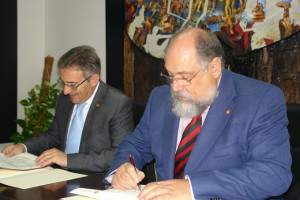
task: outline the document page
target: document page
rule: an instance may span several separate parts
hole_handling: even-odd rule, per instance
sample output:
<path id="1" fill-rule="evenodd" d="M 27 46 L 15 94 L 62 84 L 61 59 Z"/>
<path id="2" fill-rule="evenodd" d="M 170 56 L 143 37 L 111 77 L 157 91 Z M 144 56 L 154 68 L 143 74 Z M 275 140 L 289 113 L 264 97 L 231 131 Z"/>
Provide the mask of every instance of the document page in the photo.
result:
<path id="1" fill-rule="evenodd" d="M 51 169 L 30 173 L 22 174 L 17 176 L 13 176 L 5 178 L 0 178 L 0 183 L 10 186 L 22 189 L 26 189 L 43 185 L 59 182 L 63 181 L 70 180 L 87 176 L 82 174 L 75 173 L 60 169 L 55 169 L 51 168 Z M 31 171 L 35 171 L 37 170 L 33 170 Z"/>
<path id="2" fill-rule="evenodd" d="M 0 169 L 0 181 L 3 177 L 4 178 L 15 176 L 26 174 L 40 172 L 38 171 L 43 171 L 51 169 L 53 169 L 53 168 L 49 166 L 49 167 L 37 169 L 31 170 L 21 171 L 23 170 L 16 170 L 4 169 Z"/>
<path id="3" fill-rule="evenodd" d="M 137 197 L 140 192 L 140 190 L 138 189 L 132 189 L 128 190 L 124 189 L 112 189 L 102 190 L 98 190 L 83 188 L 78 188 L 70 192 L 73 194 L 77 194 L 86 197 L 88 197 L 100 200 L 121 200 L 119 199 L 126 200 L 137 200 Z M 144 187 L 143 185 L 142 188 Z"/>
<path id="4" fill-rule="evenodd" d="M 26 152 L 10 157 L 9 158 L 4 155 L 6 154 L 0 153 L 0 168 L 18 170 L 29 170 L 34 169 L 41 168 L 39 164 L 38 166 L 35 161 L 35 159 L 38 157 L 34 155 Z"/>
<path id="5" fill-rule="evenodd" d="M 97 199 L 89 197 L 81 196 L 74 196 L 70 197 L 61 198 L 58 200 L 97 200 Z"/>

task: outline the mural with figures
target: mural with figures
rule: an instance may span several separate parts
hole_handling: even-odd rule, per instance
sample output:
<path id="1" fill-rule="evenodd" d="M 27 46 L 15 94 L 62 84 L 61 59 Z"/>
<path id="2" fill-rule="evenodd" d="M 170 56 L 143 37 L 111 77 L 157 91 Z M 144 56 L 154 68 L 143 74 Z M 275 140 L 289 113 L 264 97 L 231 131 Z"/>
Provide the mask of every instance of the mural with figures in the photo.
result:
<path id="1" fill-rule="evenodd" d="M 260 48 L 278 41 L 291 35 L 300 29 L 300 0 L 288 0 L 284 1 L 278 0 L 124 0 L 126 31 L 131 39 L 140 49 L 153 56 L 159 58 L 163 58 L 163 51 L 171 35 L 183 27 L 189 26 L 207 28 L 213 31 L 222 31 L 238 46 L 235 50 L 236 53 L 245 53 L 252 50 Z"/>

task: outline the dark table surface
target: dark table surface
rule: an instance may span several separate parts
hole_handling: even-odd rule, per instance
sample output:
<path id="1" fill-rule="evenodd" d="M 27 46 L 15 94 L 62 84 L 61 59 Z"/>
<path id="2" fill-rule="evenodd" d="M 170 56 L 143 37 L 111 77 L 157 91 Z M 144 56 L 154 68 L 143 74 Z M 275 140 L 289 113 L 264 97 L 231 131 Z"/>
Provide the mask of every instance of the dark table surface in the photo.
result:
<path id="1" fill-rule="evenodd" d="M 55 200 L 66 197 L 75 196 L 69 192 L 74 189 L 79 188 L 101 189 L 101 190 L 105 189 L 105 185 L 103 184 L 102 180 L 105 175 L 100 173 L 96 174 L 97 173 L 76 172 L 82 174 L 88 175 L 88 176 L 81 178 L 51 184 L 32 188 L 24 190 L 0 184 L 0 200 L 16 199 L 17 200 Z"/>

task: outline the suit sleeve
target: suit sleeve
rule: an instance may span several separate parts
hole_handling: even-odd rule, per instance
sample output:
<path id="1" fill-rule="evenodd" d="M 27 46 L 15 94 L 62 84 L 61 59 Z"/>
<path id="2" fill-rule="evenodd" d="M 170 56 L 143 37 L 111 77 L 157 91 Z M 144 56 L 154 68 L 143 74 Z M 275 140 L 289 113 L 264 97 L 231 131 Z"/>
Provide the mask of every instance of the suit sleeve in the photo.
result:
<path id="1" fill-rule="evenodd" d="M 61 135 L 59 135 L 59 132 L 57 126 L 57 120 L 56 113 L 55 115 L 50 126 L 47 130 L 46 132 L 42 133 L 38 136 L 32 138 L 24 142 L 24 144 L 26 147 L 28 152 L 34 154 L 38 156 L 43 152 L 48 149 L 55 148 L 60 149 L 61 145 Z M 63 98 L 63 94 L 61 93 L 58 98 L 56 102 L 56 111 L 60 110 L 62 98 Z"/>
<path id="2" fill-rule="evenodd" d="M 285 99 L 279 89 L 272 87 L 263 97 L 260 101 L 250 127 L 247 140 L 248 144 L 246 157 L 243 163 L 239 166 L 222 170 L 211 170 L 188 174 L 191 181 L 193 191 L 196 199 L 205 199 L 213 196 L 217 198 L 236 199 L 260 199 L 269 197 L 272 193 L 275 197 L 285 192 L 291 183 L 292 177 L 289 167 L 291 164 L 291 158 L 289 148 L 289 135 L 287 131 L 287 122 Z"/>
<path id="3" fill-rule="evenodd" d="M 115 157 L 112 165 L 108 172 L 103 180 L 104 184 L 110 184 L 106 179 L 110 174 L 116 170 L 123 164 L 129 162 L 129 155 L 131 154 L 135 162 L 135 167 L 137 167 L 140 171 L 144 165 L 149 162 L 153 159 L 151 148 L 149 130 L 149 112 L 151 105 L 153 94 L 155 92 L 152 92 L 149 98 L 144 114 L 141 119 L 135 130 L 131 133 L 123 140 Z"/>
<path id="4" fill-rule="evenodd" d="M 76 154 L 68 154 L 68 169 L 73 170 L 85 171 L 98 172 L 105 172 L 109 169 L 112 164 L 120 143 L 125 138 L 127 134 L 134 130 L 133 119 L 132 102 L 127 96 L 123 95 L 119 95 L 119 96 L 106 100 L 111 102 L 106 105 L 109 109 L 108 116 L 104 118 L 111 118 L 108 120 L 108 124 L 104 123 L 107 126 L 106 130 L 97 130 L 98 133 L 92 133 L 95 134 L 99 134 L 99 132 L 108 132 L 104 135 L 108 135 L 109 139 L 102 138 L 101 141 L 93 141 L 94 145 L 107 145 L 107 147 L 99 151 L 92 150 L 88 152 L 83 152 Z M 87 145 L 93 145 L 92 144 L 84 144 Z M 102 144 L 104 143 L 110 143 L 108 144 Z"/>

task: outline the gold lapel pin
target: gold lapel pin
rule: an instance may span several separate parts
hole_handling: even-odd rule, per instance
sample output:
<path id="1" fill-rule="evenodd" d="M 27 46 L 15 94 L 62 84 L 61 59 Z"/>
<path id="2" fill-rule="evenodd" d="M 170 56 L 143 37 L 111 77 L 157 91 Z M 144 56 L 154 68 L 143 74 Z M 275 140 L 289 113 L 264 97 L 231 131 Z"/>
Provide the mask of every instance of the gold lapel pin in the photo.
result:
<path id="1" fill-rule="evenodd" d="M 230 114 L 231 110 L 227 110 L 226 113 L 226 114 Z"/>
<path id="2" fill-rule="evenodd" d="M 96 107 L 98 108 L 100 106 L 97 102 Z"/>

